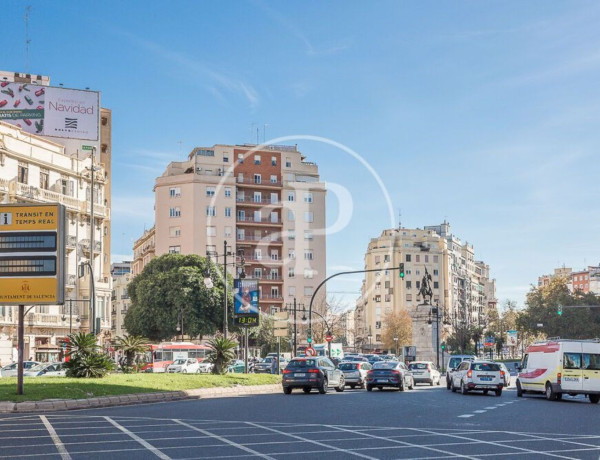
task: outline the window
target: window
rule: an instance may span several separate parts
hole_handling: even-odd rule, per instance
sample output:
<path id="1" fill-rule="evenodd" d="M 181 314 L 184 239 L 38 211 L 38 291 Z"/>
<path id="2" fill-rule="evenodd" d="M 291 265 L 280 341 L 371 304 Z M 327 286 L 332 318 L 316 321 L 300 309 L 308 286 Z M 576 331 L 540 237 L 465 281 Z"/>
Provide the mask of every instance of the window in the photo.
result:
<path id="1" fill-rule="evenodd" d="M 232 236 L 232 227 L 228 226 L 227 225 L 224 229 L 224 235 L 227 239 L 228 238 Z"/>
<path id="2" fill-rule="evenodd" d="M 232 213 L 232 208 L 230 207 L 225 207 L 224 212 L 225 217 L 231 217 Z"/>
<path id="3" fill-rule="evenodd" d="M 206 209 L 206 215 L 210 217 L 216 217 L 216 207 L 214 206 L 207 206 Z"/>
<path id="4" fill-rule="evenodd" d="M 254 278 L 260 279 L 261 277 L 262 279 L 262 269 L 260 268 L 254 268 Z"/>
<path id="5" fill-rule="evenodd" d="M 262 195 L 261 192 L 254 192 L 253 195 L 253 202 L 256 203 L 261 203 L 262 199 Z"/>
<path id="6" fill-rule="evenodd" d="M 259 155 L 255 155 L 254 158 L 254 164 L 257 165 L 261 165 L 261 156 Z"/>
<path id="7" fill-rule="evenodd" d="M 304 278 L 307 279 L 312 279 L 314 274 L 312 269 L 309 269 L 305 268 L 304 271 Z"/>
<path id="8" fill-rule="evenodd" d="M 286 162 L 285 165 L 288 169 L 289 168 L 292 166 L 291 161 L 289 158 L 286 158 Z"/>
<path id="9" fill-rule="evenodd" d="M 563 368 L 566 369 L 580 369 L 581 367 L 581 354 L 577 353 L 564 353 L 563 364 Z"/>
<path id="10" fill-rule="evenodd" d="M 375 315 L 378 317 L 382 316 L 381 315 L 381 307 L 377 307 L 375 310 Z"/>
<path id="11" fill-rule="evenodd" d="M 439 274 L 439 270 L 438 269 L 434 269 L 433 271 L 433 275 L 436 276 L 440 275 Z"/>
<path id="12" fill-rule="evenodd" d="M 237 229 L 237 239 L 241 240 L 245 240 L 245 229 Z"/>
<path id="13" fill-rule="evenodd" d="M 279 252 L 276 250 L 271 250 L 271 260 L 279 260 Z"/>
<path id="14" fill-rule="evenodd" d="M 583 356 L 583 369 L 592 370 L 600 370 L 600 354 L 594 354 L 584 353 Z"/>
<path id="15" fill-rule="evenodd" d="M 290 278 L 294 278 L 295 276 L 295 271 L 294 267 L 289 267 L 288 270 L 288 277 Z"/>
<path id="16" fill-rule="evenodd" d="M 438 281 L 434 281 L 434 289 L 438 289 L 439 287 L 439 283 Z"/>
<path id="17" fill-rule="evenodd" d="M 73 181 L 63 177 L 60 181 L 61 190 L 61 194 L 69 196 L 74 196 L 74 190 Z"/>
<path id="18" fill-rule="evenodd" d="M 304 221 L 308 223 L 312 223 L 313 221 L 313 212 L 309 211 L 305 211 L 307 212 L 304 212 Z"/>
<path id="19" fill-rule="evenodd" d="M 296 293 L 295 286 L 289 286 L 288 289 L 288 295 L 294 297 Z"/>
<path id="20" fill-rule="evenodd" d="M 374 259 L 376 265 L 380 264 L 381 259 L 380 256 L 375 256 Z"/>
<path id="21" fill-rule="evenodd" d="M 48 190 L 49 188 L 49 170 L 45 169 L 41 169 L 40 172 L 40 188 L 44 190 Z"/>
<path id="22" fill-rule="evenodd" d="M 408 279 L 405 283 L 406 285 L 406 289 L 411 289 L 412 287 L 412 282 L 409 280 Z"/>
<path id="23" fill-rule="evenodd" d="M 288 239 L 291 240 L 295 240 L 295 232 L 294 230 L 290 230 L 288 233 Z"/>
<path id="24" fill-rule="evenodd" d="M 278 203 L 279 199 L 278 198 L 278 194 L 276 193 L 271 193 L 271 197 L 270 200 L 271 204 L 275 204 Z"/>
<path id="25" fill-rule="evenodd" d="M 224 195 L 225 197 L 230 198 L 232 195 L 232 191 L 231 187 L 225 187 L 224 191 Z"/>
<path id="26" fill-rule="evenodd" d="M 430 256 L 426 255 L 423 257 L 425 258 L 424 262 L 427 263 L 429 262 L 429 257 Z"/>
<path id="27" fill-rule="evenodd" d="M 216 236 L 216 227 L 214 226 L 207 226 L 206 229 L 207 232 L 206 233 L 208 237 L 212 237 Z"/>
<path id="28" fill-rule="evenodd" d="M 257 260 L 262 260 L 262 250 L 258 248 L 257 248 L 255 249 L 254 250 L 254 259 Z"/>
<path id="29" fill-rule="evenodd" d="M 179 187 L 171 187 L 169 190 L 170 198 L 174 198 L 182 196 L 181 195 L 181 188 Z"/>
<path id="30" fill-rule="evenodd" d="M 254 221 L 257 222 L 261 222 L 262 219 L 261 212 L 260 210 L 255 210 L 254 213 Z"/>
<path id="31" fill-rule="evenodd" d="M 417 263 L 420 262 L 420 255 L 418 254 L 415 255 L 415 260 Z"/>
<path id="32" fill-rule="evenodd" d="M 276 184 L 278 182 L 277 177 L 277 175 L 271 175 L 270 177 L 270 181 L 272 184 Z"/>
<path id="33" fill-rule="evenodd" d="M 294 211 L 290 210 L 288 210 L 288 221 L 290 221 L 290 222 L 295 220 Z"/>
<path id="34" fill-rule="evenodd" d="M 385 296 L 385 302 L 390 302 L 391 300 L 391 295 L 387 294 Z"/>
<path id="35" fill-rule="evenodd" d="M 238 163 L 240 164 L 244 163 L 243 162 L 244 155 L 240 153 L 238 153 Z"/>
<path id="36" fill-rule="evenodd" d="M 181 247 L 179 246 L 169 246 L 169 253 L 172 254 L 177 254 L 181 253 Z"/>
<path id="37" fill-rule="evenodd" d="M 229 158 L 228 154 L 224 154 L 223 157 L 223 161 L 224 163 L 228 163 L 229 159 Z"/>
<path id="38" fill-rule="evenodd" d="M 28 164 L 19 162 L 18 169 L 18 182 L 26 184 L 28 181 Z"/>
<path id="39" fill-rule="evenodd" d="M 309 249 L 306 249 L 304 252 L 304 260 L 313 260 L 313 251 Z"/>
<path id="40" fill-rule="evenodd" d="M 312 192 L 308 192 L 304 194 L 304 202 L 307 203 L 313 203 L 313 196 Z"/>
<path id="41" fill-rule="evenodd" d="M 170 211 L 170 216 L 171 218 L 176 217 L 180 217 L 181 215 L 181 211 L 179 207 L 171 207 L 169 213 Z"/>
<path id="42" fill-rule="evenodd" d="M 376 321 L 375 324 L 375 329 L 381 329 L 381 321 Z"/>
<path id="43" fill-rule="evenodd" d="M 438 255 L 434 255 L 433 258 L 433 263 L 438 263 L 439 261 L 439 257 Z"/>
<path id="44" fill-rule="evenodd" d="M 215 187 L 213 186 L 210 186 L 206 187 L 206 196 L 209 197 L 213 197 L 215 194 Z"/>
<path id="45" fill-rule="evenodd" d="M 384 255 L 384 262 L 390 262 L 390 256 L 391 255 L 388 254 Z"/>
<path id="46" fill-rule="evenodd" d="M 271 161 L 271 166 L 276 166 L 277 164 L 277 158 L 274 156 L 272 156 Z"/>
<path id="47" fill-rule="evenodd" d="M 412 301 L 412 294 L 406 294 L 406 300 L 408 301 Z"/>
<path id="48" fill-rule="evenodd" d="M 409 274 L 410 276 L 412 272 L 411 269 L 406 269 L 405 273 L 408 277 Z"/>
<path id="49" fill-rule="evenodd" d="M 279 288 L 277 287 L 271 287 L 271 297 L 274 298 L 279 298 Z"/>
<path id="50" fill-rule="evenodd" d="M 279 273 L 278 269 L 271 269 L 269 275 L 269 279 L 274 280 L 278 280 L 279 278 Z"/>
<path id="51" fill-rule="evenodd" d="M 312 240 L 313 238 L 313 234 L 312 230 L 305 230 L 304 233 L 304 239 L 307 240 Z"/>
<path id="52" fill-rule="evenodd" d="M 254 183 L 257 184 L 261 184 L 261 174 L 254 174 Z"/>
<path id="53" fill-rule="evenodd" d="M 314 289 L 315 288 L 311 287 L 306 286 L 305 288 L 304 286 L 304 295 L 307 296 L 312 296 Z"/>
<path id="54" fill-rule="evenodd" d="M 288 192 L 288 201 L 291 202 L 295 201 L 295 196 L 294 192 Z"/>
<path id="55" fill-rule="evenodd" d="M 238 210 L 237 215 L 238 220 L 243 221 L 245 221 L 245 210 Z"/>
<path id="56" fill-rule="evenodd" d="M 405 259 L 406 262 L 411 262 L 411 254 L 406 254 Z"/>
<path id="57" fill-rule="evenodd" d="M 421 283 L 420 281 L 416 281 L 416 288 L 419 289 L 420 289 L 420 285 Z"/>

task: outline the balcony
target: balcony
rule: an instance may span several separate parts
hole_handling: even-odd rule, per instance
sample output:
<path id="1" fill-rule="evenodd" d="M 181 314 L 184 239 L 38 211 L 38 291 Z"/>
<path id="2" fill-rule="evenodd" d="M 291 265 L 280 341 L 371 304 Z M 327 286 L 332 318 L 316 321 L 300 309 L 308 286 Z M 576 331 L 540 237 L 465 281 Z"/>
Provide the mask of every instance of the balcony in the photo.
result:
<path id="1" fill-rule="evenodd" d="M 236 241 L 241 242 L 262 243 L 266 245 L 277 244 L 279 245 L 282 244 L 282 239 L 280 238 L 273 237 L 269 235 L 265 235 L 264 237 L 259 237 L 251 235 L 239 235 L 239 233 L 236 237 Z"/>
<path id="2" fill-rule="evenodd" d="M 272 225 L 281 226 L 283 222 L 279 218 L 275 220 L 270 217 L 266 217 L 256 218 L 253 216 L 241 216 L 237 215 L 236 220 L 237 222 L 249 225 L 254 225 L 252 224 L 261 225 Z"/>
<path id="3" fill-rule="evenodd" d="M 68 235 L 66 239 L 66 246 L 67 250 L 71 250 L 75 249 L 77 242 L 77 237 L 73 235 Z"/>
<path id="4" fill-rule="evenodd" d="M 260 200 L 252 196 L 248 197 L 236 197 L 236 201 L 238 205 L 259 206 L 275 206 L 282 207 L 282 201 L 278 199 L 276 200 L 272 200 L 269 198 L 261 198 Z"/>
<path id="5" fill-rule="evenodd" d="M 82 239 L 79 243 L 84 251 L 89 253 L 90 249 L 90 239 Z M 94 252 L 101 252 L 101 242 L 99 241 L 95 241 Z"/>
<path id="6" fill-rule="evenodd" d="M 252 274 L 251 273 L 247 273 L 247 277 L 251 279 L 256 279 L 261 280 L 265 282 L 276 283 L 281 283 L 283 282 L 283 278 L 281 276 L 277 276 L 268 274 L 265 274 L 259 277 L 257 276 L 251 276 Z"/>
<path id="7" fill-rule="evenodd" d="M 66 281 L 66 285 L 69 286 L 73 287 L 76 285 L 77 277 L 77 276 L 73 274 L 69 274 L 71 275 L 68 275 Z"/>
<path id="8" fill-rule="evenodd" d="M 236 183 L 241 186 L 245 187 L 246 186 L 260 188 L 282 188 L 282 181 L 272 181 L 266 178 L 261 178 L 260 182 L 252 175 L 237 175 L 236 178 Z"/>
<path id="9" fill-rule="evenodd" d="M 283 301 L 283 296 L 279 294 L 264 294 L 260 296 L 259 301 Z"/>

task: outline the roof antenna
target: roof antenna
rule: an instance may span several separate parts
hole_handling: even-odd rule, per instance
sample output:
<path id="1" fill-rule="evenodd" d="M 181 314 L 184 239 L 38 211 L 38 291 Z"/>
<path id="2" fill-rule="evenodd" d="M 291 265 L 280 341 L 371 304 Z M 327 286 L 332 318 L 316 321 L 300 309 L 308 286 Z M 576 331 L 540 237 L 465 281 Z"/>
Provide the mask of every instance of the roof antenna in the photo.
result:
<path id="1" fill-rule="evenodd" d="M 31 9 L 31 5 L 27 5 L 25 9 L 25 14 L 24 18 L 25 24 L 25 49 L 26 53 L 25 60 L 25 72 L 28 73 L 29 50 L 29 45 L 31 41 L 29 37 L 29 16 Z"/>
<path id="2" fill-rule="evenodd" d="M 401 209 L 399 209 L 399 214 L 398 229 L 401 229 L 402 228 L 401 221 L 402 216 L 401 211 Z"/>

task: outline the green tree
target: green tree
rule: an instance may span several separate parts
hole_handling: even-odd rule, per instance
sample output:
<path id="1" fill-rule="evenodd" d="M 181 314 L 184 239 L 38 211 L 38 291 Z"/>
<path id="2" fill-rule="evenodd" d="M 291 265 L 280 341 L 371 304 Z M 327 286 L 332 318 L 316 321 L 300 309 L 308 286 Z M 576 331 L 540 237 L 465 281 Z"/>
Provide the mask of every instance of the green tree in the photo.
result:
<path id="1" fill-rule="evenodd" d="M 70 351 L 68 352 L 69 360 L 65 364 L 67 377 L 88 378 L 97 378 L 102 377 L 110 371 L 114 369 L 114 364 L 107 355 L 100 352 L 100 346 L 96 343 L 96 338 L 93 334 L 79 333 L 69 335 L 69 345 Z"/>
<path id="2" fill-rule="evenodd" d="M 382 332 L 382 340 L 384 347 L 395 352 L 396 352 L 396 348 L 401 351 L 403 346 L 412 344 L 412 319 L 408 311 L 403 310 L 399 312 L 392 312 L 385 315 L 383 323 L 384 325 Z M 398 337 L 397 344 L 394 337 Z"/>
<path id="3" fill-rule="evenodd" d="M 184 335 L 195 337 L 213 333 L 217 330 L 223 330 L 223 317 L 224 291 L 222 279 L 222 270 L 208 259 L 195 255 L 166 254 L 150 261 L 141 273 L 133 279 L 128 288 L 132 303 L 123 323 L 130 334 L 147 337 L 153 341 L 166 340 L 178 335 L 177 328 L 181 314 Z M 211 289 L 206 288 L 204 280 L 209 273 L 214 285 Z M 232 312 L 232 291 L 230 287 L 228 304 Z M 228 276 L 228 284 L 232 280 Z"/>
<path id="4" fill-rule="evenodd" d="M 126 373 L 132 371 L 136 354 L 143 353 L 148 351 L 148 340 L 142 337 L 133 335 L 124 335 L 126 336 L 116 338 L 115 349 L 122 350 L 125 357 L 125 366 L 122 371 Z"/>
<path id="5" fill-rule="evenodd" d="M 211 349 L 207 356 L 208 361 L 214 365 L 212 372 L 215 374 L 225 374 L 226 372 L 228 363 L 236 357 L 234 349 L 238 346 L 237 342 L 231 339 L 226 339 L 221 336 L 217 336 L 214 338 L 209 340 L 207 344 Z"/>

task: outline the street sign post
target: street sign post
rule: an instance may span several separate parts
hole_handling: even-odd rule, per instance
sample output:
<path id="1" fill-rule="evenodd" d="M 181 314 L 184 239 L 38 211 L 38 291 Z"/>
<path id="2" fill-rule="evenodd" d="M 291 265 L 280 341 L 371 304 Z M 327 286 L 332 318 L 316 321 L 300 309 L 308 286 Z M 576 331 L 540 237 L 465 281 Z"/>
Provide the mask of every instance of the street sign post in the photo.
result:
<path id="1" fill-rule="evenodd" d="M 315 356 L 316 354 L 316 350 L 312 347 L 307 347 L 305 350 L 305 355 L 309 357 Z"/>
<path id="2" fill-rule="evenodd" d="M 332 342 L 333 338 L 333 336 L 329 334 L 325 336 L 325 340 L 328 342 Z"/>

